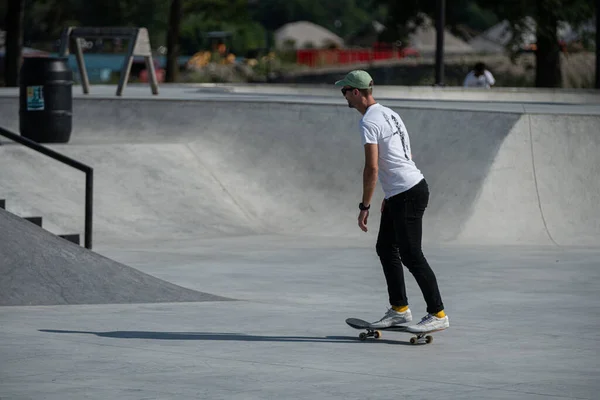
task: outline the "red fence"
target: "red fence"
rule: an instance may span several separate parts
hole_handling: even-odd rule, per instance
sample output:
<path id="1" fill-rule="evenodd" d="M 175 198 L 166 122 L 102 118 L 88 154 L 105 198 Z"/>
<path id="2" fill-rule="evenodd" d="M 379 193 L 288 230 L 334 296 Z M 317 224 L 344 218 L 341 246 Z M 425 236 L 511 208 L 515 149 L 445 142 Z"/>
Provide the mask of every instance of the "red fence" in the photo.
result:
<path id="1" fill-rule="evenodd" d="M 309 49 L 297 50 L 296 54 L 297 64 L 304 65 L 311 67 L 339 65 L 359 63 L 365 63 L 382 60 L 399 59 L 409 56 L 420 56 L 417 50 L 407 48 L 406 49 L 392 50 L 356 49 Z"/>

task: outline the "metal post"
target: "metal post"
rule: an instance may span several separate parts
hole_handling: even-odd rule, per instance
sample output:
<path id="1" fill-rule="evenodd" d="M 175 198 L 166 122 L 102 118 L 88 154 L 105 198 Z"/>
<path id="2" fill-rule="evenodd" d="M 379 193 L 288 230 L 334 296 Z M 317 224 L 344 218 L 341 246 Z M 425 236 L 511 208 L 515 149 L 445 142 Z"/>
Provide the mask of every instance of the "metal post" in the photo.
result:
<path id="1" fill-rule="evenodd" d="M 121 96 L 124 88 L 125 88 L 129 79 L 130 72 L 133 60 L 133 56 L 129 56 L 125 58 L 124 64 L 124 68 L 122 69 L 120 78 L 116 94 L 117 96 Z"/>
<path id="2" fill-rule="evenodd" d="M 75 40 L 76 50 L 76 56 L 79 69 L 82 82 L 82 86 L 84 94 L 89 94 L 89 80 L 85 64 L 80 38 L 76 36 Z"/>
<path id="3" fill-rule="evenodd" d="M 445 0 L 437 0 L 436 15 L 436 61 L 435 84 L 437 86 L 444 86 L 444 40 L 445 18 Z"/>
<path id="4" fill-rule="evenodd" d="M 128 82 L 131 68 L 133 60 L 133 55 L 135 46 L 137 41 L 139 30 L 134 36 L 129 38 L 129 43 L 128 48 L 127 55 L 124 61 L 116 94 L 117 96 L 121 96 L 124 89 Z"/>
<path id="5" fill-rule="evenodd" d="M 91 167 L 86 173 L 86 183 L 85 206 L 85 248 L 92 250 L 92 237 L 93 215 L 93 170 Z"/>
<path id="6" fill-rule="evenodd" d="M 63 29 L 63 31 L 61 35 L 59 52 L 59 56 L 61 57 L 65 57 L 69 54 L 70 50 L 70 44 L 72 27 L 68 27 Z"/>
<path id="7" fill-rule="evenodd" d="M 156 72 L 154 66 L 152 58 L 150 56 L 146 56 L 144 57 L 146 66 L 148 73 L 149 80 L 151 87 L 152 92 L 155 96 L 156 95 L 158 94 L 158 84 L 156 76 Z"/>

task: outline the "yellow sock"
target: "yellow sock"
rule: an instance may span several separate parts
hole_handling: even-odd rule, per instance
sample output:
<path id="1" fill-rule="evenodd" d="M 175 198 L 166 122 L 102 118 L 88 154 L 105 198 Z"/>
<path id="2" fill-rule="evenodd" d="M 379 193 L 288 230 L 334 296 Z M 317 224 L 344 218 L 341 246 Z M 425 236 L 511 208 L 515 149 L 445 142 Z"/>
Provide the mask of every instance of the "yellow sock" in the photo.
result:
<path id="1" fill-rule="evenodd" d="M 440 318 L 444 318 L 446 315 L 444 311 L 443 310 L 439 312 L 433 315 L 435 315 L 435 317 Z"/>
<path id="2" fill-rule="evenodd" d="M 404 312 L 408 310 L 410 308 L 407 306 L 392 306 L 392 309 L 398 312 Z"/>

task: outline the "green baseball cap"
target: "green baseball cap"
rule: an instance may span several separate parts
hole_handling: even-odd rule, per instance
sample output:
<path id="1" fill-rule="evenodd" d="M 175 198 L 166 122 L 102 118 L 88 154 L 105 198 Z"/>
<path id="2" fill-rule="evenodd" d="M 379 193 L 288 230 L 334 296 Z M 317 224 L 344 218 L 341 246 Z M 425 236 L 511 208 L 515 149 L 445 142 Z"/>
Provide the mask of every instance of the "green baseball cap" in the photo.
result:
<path id="1" fill-rule="evenodd" d="M 363 70 L 355 70 L 350 72 L 341 80 L 335 82 L 335 86 L 348 86 L 359 89 L 367 89 L 373 86 L 373 80 L 369 73 Z"/>

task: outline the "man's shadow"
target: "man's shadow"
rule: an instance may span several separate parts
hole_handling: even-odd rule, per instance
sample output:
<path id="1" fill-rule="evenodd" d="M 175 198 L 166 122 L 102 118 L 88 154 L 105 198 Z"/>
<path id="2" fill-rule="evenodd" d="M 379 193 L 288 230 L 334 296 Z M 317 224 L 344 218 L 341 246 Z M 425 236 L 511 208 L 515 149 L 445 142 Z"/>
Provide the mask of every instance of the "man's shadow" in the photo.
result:
<path id="1" fill-rule="evenodd" d="M 107 338 L 124 339 L 177 340 L 227 341 L 268 342 L 293 342 L 298 343 L 302 342 L 323 343 L 361 343 L 356 336 L 328 336 L 322 337 L 300 336 L 273 336 L 253 335 L 238 333 L 193 332 L 166 332 L 144 331 L 115 331 L 103 332 L 60 330 L 40 329 L 39 332 L 66 334 L 89 334 Z M 407 342 L 382 339 L 368 340 L 364 342 L 395 344 L 403 345 L 410 344 Z"/>

